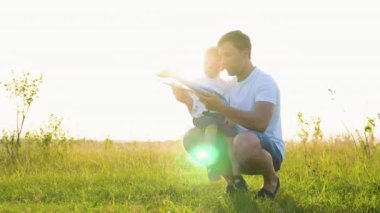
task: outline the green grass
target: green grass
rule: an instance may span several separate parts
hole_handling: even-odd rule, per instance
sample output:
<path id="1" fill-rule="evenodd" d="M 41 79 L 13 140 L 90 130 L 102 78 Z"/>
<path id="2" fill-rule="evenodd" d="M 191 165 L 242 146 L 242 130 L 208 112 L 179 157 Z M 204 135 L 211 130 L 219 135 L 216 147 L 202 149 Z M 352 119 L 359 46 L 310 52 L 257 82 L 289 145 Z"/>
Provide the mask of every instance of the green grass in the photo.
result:
<path id="1" fill-rule="evenodd" d="M 59 146 L 52 148 L 48 151 L 32 146 L 22 151 L 19 164 L 15 167 L 9 165 L 3 151 L 0 152 L 0 212 L 159 212 L 354 212 L 380 212 L 380 146 L 374 147 L 370 158 L 358 147 L 357 149 L 351 142 L 308 144 L 306 148 L 301 144 L 287 142 L 286 159 L 279 174 L 282 186 L 274 201 L 260 200 L 252 198 L 262 184 L 262 178 L 258 176 L 245 176 L 250 188 L 249 192 L 232 196 L 224 195 L 224 181 L 213 183 L 208 181 L 205 169 L 192 163 L 187 156 L 179 142 L 111 144 L 107 143 L 78 142 L 65 149 Z"/>

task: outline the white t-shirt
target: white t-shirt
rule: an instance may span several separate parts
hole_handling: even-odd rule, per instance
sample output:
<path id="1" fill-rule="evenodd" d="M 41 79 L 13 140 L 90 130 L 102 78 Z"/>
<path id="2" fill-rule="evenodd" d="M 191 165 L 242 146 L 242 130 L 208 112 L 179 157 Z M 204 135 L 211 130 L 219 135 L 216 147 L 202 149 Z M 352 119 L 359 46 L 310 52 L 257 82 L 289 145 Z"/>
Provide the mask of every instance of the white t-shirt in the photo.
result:
<path id="1" fill-rule="evenodd" d="M 194 81 L 197 84 L 202 86 L 202 87 L 207 89 L 211 91 L 214 91 L 226 98 L 226 93 L 233 83 L 233 81 L 237 82 L 236 81 L 235 79 L 228 81 L 221 79 L 220 77 L 212 78 L 204 77 L 206 78 L 201 78 Z M 203 112 L 207 111 L 207 109 L 204 104 L 199 99 L 197 95 L 191 94 L 191 96 L 193 100 L 193 104 L 191 112 L 191 115 L 196 118 L 201 116 Z"/>
<path id="2" fill-rule="evenodd" d="M 275 105 L 273 117 L 264 133 L 270 137 L 275 143 L 277 147 L 281 153 L 283 160 L 285 156 L 284 147 L 284 143 L 282 137 L 282 133 L 280 111 L 280 92 L 278 87 L 276 83 L 273 78 L 269 75 L 265 73 L 258 68 L 254 68 L 254 69 L 248 77 L 242 81 L 238 82 L 230 88 L 228 92 L 227 99 L 231 107 L 241 110 L 246 111 L 251 111 L 255 109 L 255 102 L 260 101 L 264 101 L 272 103 Z M 240 125 L 237 125 L 237 130 L 241 132 L 249 130 Z"/>

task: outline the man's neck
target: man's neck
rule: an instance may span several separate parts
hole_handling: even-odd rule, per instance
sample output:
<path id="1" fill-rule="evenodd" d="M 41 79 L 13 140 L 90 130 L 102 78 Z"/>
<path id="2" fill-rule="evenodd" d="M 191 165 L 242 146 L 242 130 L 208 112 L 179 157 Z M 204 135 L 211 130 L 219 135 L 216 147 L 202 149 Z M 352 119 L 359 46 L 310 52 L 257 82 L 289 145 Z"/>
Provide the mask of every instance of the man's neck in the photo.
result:
<path id="1" fill-rule="evenodd" d="M 250 60 L 249 64 L 247 64 L 239 74 L 239 75 L 236 76 L 238 81 L 239 82 L 245 80 L 253 71 L 255 67 L 253 65 L 251 61 Z"/>

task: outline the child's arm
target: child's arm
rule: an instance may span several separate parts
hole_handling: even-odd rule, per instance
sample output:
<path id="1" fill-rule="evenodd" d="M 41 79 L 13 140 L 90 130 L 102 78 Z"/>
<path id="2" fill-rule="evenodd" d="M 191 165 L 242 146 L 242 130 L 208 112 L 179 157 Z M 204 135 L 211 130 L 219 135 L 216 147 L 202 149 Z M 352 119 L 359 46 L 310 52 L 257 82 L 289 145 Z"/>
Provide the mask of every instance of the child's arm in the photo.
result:
<path id="1" fill-rule="evenodd" d="M 170 71 L 162 71 L 156 74 L 156 75 L 163 78 L 167 78 L 170 77 L 175 78 L 179 75 L 177 73 Z"/>
<path id="2" fill-rule="evenodd" d="M 216 140 L 217 132 L 217 125 L 215 124 L 210 124 L 212 125 L 208 125 L 205 129 L 204 142 L 208 144 L 214 144 Z"/>
<path id="3" fill-rule="evenodd" d="M 191 96 L 186 90 L 179 87 L 175 86 L 172 85 L 171 87 L 174 95 L 177 100 L 182 103 L 184 103 L 187 107 L 187 108 L 190 113 L 192 112 L 193 104 L 193 100 Z"/>
<path id="4" fill-rule="evenodd" d="M 186 80 L 180 76 L 176 73 L 171 71 L 163 71 L 158 73 L 157 72 L 157 76 L 164 78 L 170 78 L 184 85 L 194 91 L 195 93 L 210 92 L 204 88 L 200 87 L 200 85 L 198 85 L 194 82 L 193 82 Z"/>

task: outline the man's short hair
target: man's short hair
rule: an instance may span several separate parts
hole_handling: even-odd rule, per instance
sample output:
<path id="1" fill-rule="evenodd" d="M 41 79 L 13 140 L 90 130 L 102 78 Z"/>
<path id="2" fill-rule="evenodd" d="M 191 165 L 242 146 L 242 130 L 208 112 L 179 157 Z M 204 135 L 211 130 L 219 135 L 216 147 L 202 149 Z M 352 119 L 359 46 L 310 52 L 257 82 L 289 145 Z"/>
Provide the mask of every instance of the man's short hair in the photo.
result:
<path id="1" fill-rule="evenodd" d="M 222 36 L 218 42 L 218 47 L 227 42 L 231 42 L 237 49 L 241 50 L 248 49 L 249 53 L 249 58 L 251 58 L 251 44 L 250 39 L 247 35 L 243 33 L 239 30 L 235 30 L 237 31 L 232 31 L 227 33 Z"/>

